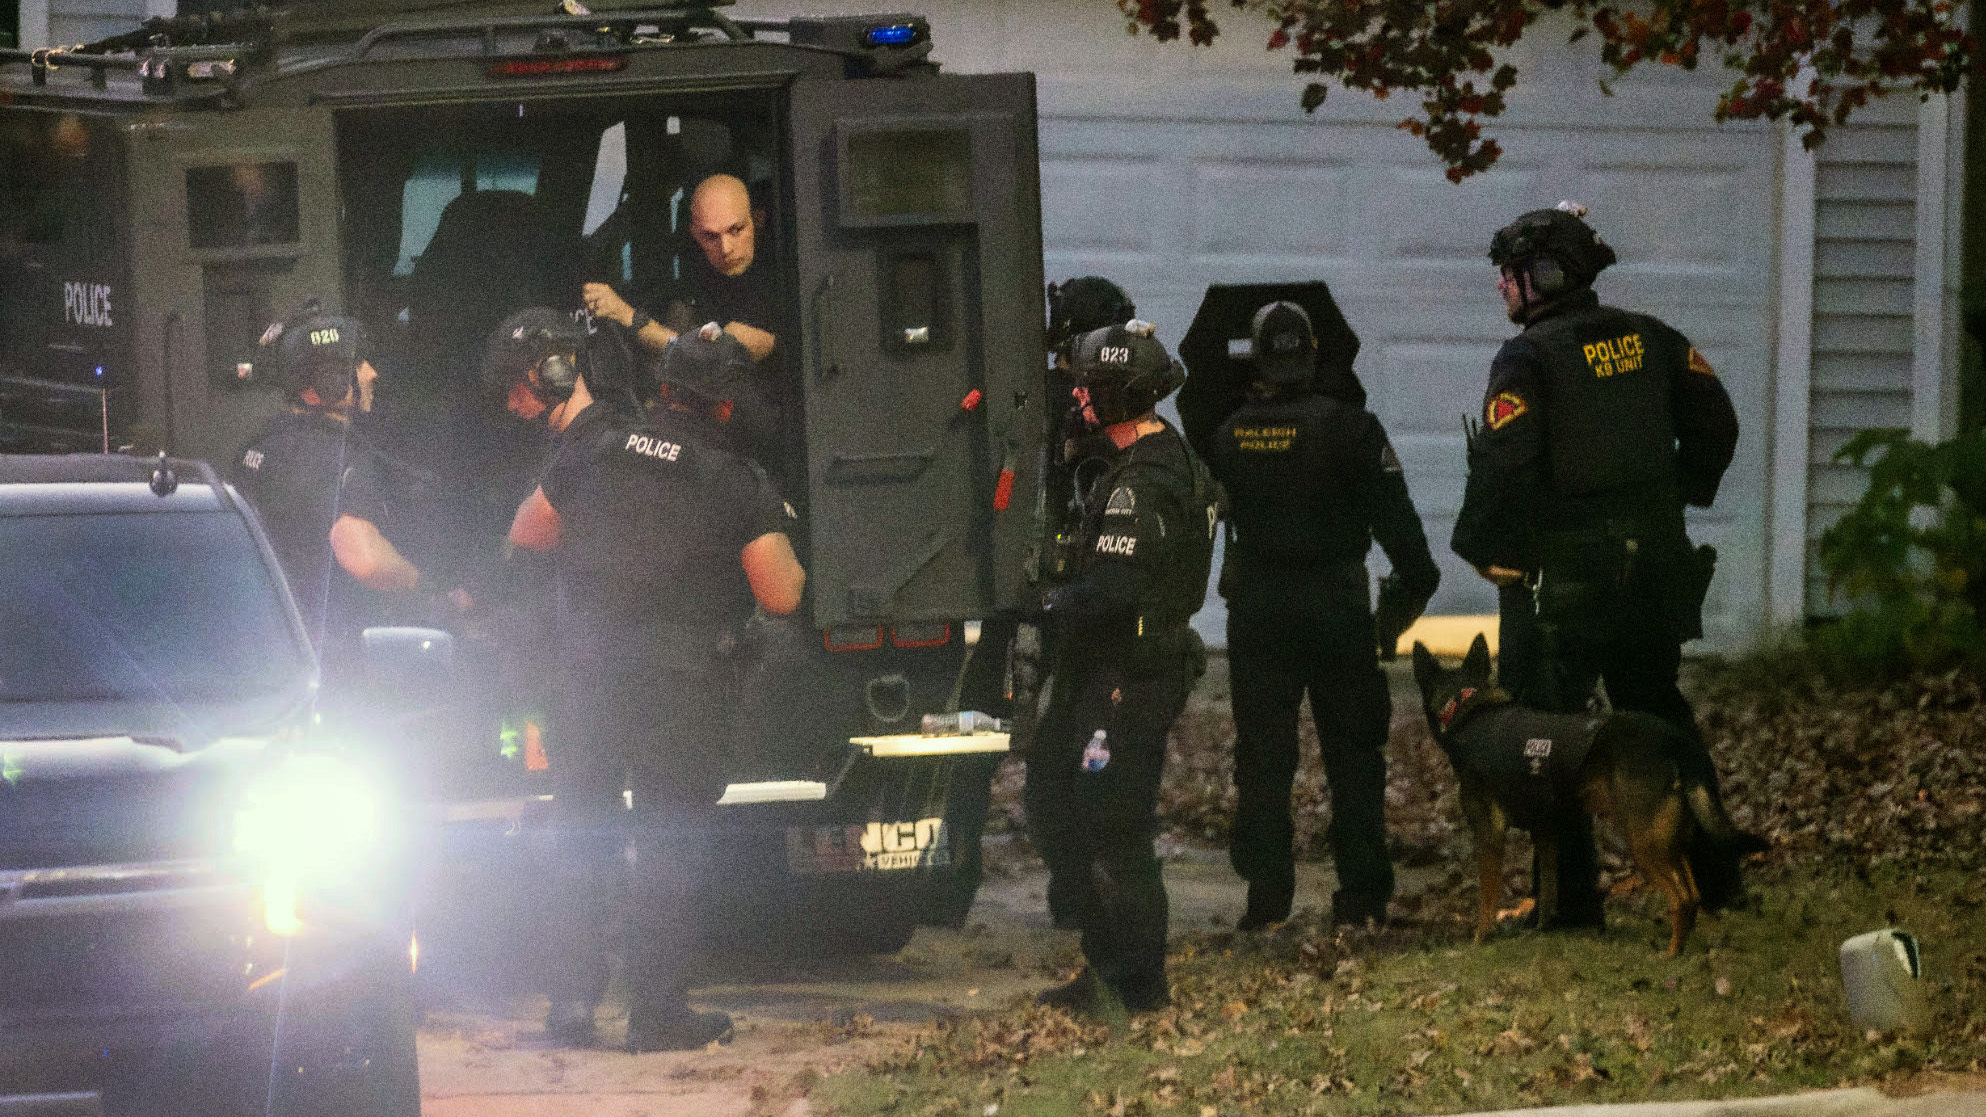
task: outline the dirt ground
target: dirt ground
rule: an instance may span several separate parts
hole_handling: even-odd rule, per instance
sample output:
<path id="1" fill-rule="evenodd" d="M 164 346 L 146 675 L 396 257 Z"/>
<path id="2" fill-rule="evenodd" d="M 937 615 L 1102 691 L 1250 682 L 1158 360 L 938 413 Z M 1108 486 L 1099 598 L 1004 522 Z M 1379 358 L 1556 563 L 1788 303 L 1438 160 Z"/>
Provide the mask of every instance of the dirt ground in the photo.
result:
<path id="1" fill-rule="evenodd" d="M 426 1117 L 563 1117 L 583 1114 L 601 1117 L 786 1117 L 812 1113 L 805 1096 L 818 1076 L 867 1060 L 939 1016 L 1031 995 L 1057 980 L 1077 963 L 1076 936 L 1049 926 L 1043 895 L 1045 876 L 1037 866 L 1021 866 L 988 880 L 964 930 L 923 928 L 898 955 L 813 963 L 776 972 L 741 973 L 692 995 L 695 1005 L 731 1012 L 738 1030 L 733 1043 L 696 1052 L 632 1056 L 613 1049 L 626 1027 L 622 1008 L 613 1002 L 602 1011 L 602 1050 L 562 1051 L 542 1039 L 543 998 L 518 997 L 430 1012 L 419 1038 Z M 1170 849 L 1166 872 L 1175 932 L 1227 927 L 1243 908 L 1245 888 L 1218 852 Z M 1300 865 L 1298 906 L 1325 906 L 1334 886 L 1327 865 Z"/>
<path id="2" fill-rule="evenodd" d="M 796 1117 L 813 1112 L 805 1098 L 818 1077 L 872 1058 L 939 1016 L 1003 1004 L 1061 981 L 1080 963 L 1075 932 L 1052 929 L 1045 910 L 1045 872 L 1017 834 L 1015 816 L 989 825 L 986 881 L 963 930 L 920 928 L 909 946 L 895 955 L 823 961 L 723 974 L 723 983 L 693 991 L 692 1004 L 729 1012 L 737 1028 L 733 1043 L 696 1052 L 631 1056 L 616 1049 L 625 1032 L 624 1008 L 611 996 L 601 1013 L 600 1050 L 562 1050 L 543 1039 L 543 997 L 456 997 L 444 1008 L 430 1008 L 418 1039 L 426 1117 L 591 1117 Z M 1245 884 L 1228 867 L 1219 831 L 1200 833 L 1174 825 L 1160 841 L 1175 934 L 1229 927 L 1245 906 Z M 1216 656 L 1176 734 L 1231 734 L 1224 659 Z M 1336 885 L 1328 863 L 1299 862 L 1297 906 L 1325 910 Z M 1401 866 L 1397 897 L 1409 907 L 1438 871 Z M 1401 664 L 1388 671 L 1398 712 L 1412 711 L 1411 683 Z M 1181 765 L 1173 780 L 1210 779 L 1225 783 L 1225 771 L 1191 772 Z M 1017 817 L 1017 787 L 1002 787 L 995 798 Z M 1209 739 L 1192 752 L 1225 751 L 1226 742 Z M 1315 819 L 1299 817 L 1300 841 L 1316 828 Z M 1002 775 L 1003 782 L 1017 782 L 1018 769 Z"/>

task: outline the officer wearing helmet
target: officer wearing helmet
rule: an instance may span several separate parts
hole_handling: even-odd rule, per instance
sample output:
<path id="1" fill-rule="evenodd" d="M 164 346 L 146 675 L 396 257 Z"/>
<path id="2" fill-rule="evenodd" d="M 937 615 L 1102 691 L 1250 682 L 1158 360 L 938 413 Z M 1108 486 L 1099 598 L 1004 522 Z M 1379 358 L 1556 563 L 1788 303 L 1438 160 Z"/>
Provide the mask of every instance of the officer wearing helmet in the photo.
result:
<path id="1" fill-rule="evenodd" d="M 1715 787 L 1715 771 L 1697 736 L 1693 712 L 1677 684 L 1682 643 L 1701 635 L 1701 607 L 1715 551 L 1693 548 L 1685 530 L 1684 506 L 1709 507 L 1735 450 L 1739 430 L 1733 405 L 1710 363 L 1681 333 L 1651 316 L 1603 305 L 1591 284 L 1618 257 L 1584 219 L 1585 207 L 1570 202 L 1524 214 L 1495 234 L 1489 251 L 1509 319 L 1523 331 L 1501 347 L 1492 364 L 1480 429 L 1472 438 L 1467 487 L 1453 535 L 1453 549 L 1501 590 L 1508 678 L 1526 704 L 1550 710 L 1585 711 L 1601 679 L 1613 708 L 1657 714 L 1684 729 L 1699 746 L 1686 760 Z M 1539 913 L 1545 922 L 1568 926 L 1603 924 L 1589 818 L 1578 817 L 1560 833 L 1559 911 Z M 1692 848 L 1692 863 L 1705 903 L 1714 908 L 1738 901 L 1742 891 L 1735 851 Z"/>
<path id="2" fill-rule="evenodd" d="M 269 326 L 261 342 L 289 398 L 289 407 L 251 440 L 233 460 L 229 480 L 254 505 L 332 675 L 340 675 L 359 630 L 388 611 L 391 597 L 423 589 L 422 572 L 399 551 L 384 532 L 391 524 L 391 491 L 387 461 L 354 426 L 354 416 L 371 410 L 378 374 L 366 357 L 363 329 L 355 319 L 320 312 L 313 302 L 292 319 Z"/>
<path id="3" fill-rule="evenodd" d="M 563 958 L 553 968 L 548 1035 L 578 1047 L 593 1042 L 595 1011 L 608 983 L 606 925 L 611 917 L 622 850 L 631 839 L 635 850 L 627 924 L 643 934 L 624 951 L 630 995 L 627 1046 L 634 1051 L 694 1048 L 728 1036 L 731 1022 L 723 1013 L 697 1013 L 687 1005 L 688 963 L 699 918 L 699 883 L 708 871 L 708 824 L 725 783 L 725 751 L 736 688 L 722 652 L 756 606 L 774 614 L 790 614 L 799 607 L 805 577 L 788 538 L 794 515 L 757 466 L 722 447 L 714 425 L 694 415 L 687 392 L 676 397 L 682 406 L 635 420 L 596 402 L 585 375 L 583 330 L 550 309 L 522 310 L 497 327 L 485 371 L 518 417 L 542 421 L 559 439 L 537 486 L 518 508 L 508 536 L 513 545 L 553 555 L 557 588 L 557 670 L 563 699 L 549 739 L 560 847 L 555 906 L 573 916 Z"/>
<path id="4" fill-rule="evenodd" d="M 1061 362 L 1066 366 L 1067 356 L 1064 351 L 1071 341 L 1094 330 L 1132 320 L 1136 317 L 1135 305 L 1125 291 L 1111 280 L 1098 276 L 1083 276 L 1048 285 L 1046 292 L 1049 317 L 1046 340 L 1050 353 L 1060 355 Z"/>
<path id="5" fill-rule="evenodd" d="M 1026 808 L 1030 834 L 1050 869 L 1069 888 L 1087 967 L 1071 982 L 1041 995 L 1042 1002 L 1080 1011 L 1094 1008 L 1106 990 L 1132 1012 L 1151 1011 L 1171 1003 L 1165 970 L 1167 899 L 1154 850 L 1157 795 L 1168 733 L 1203 665 L 1204 650 L 1188 622 L 1204 598 L 1219 510 L 1218 487 L 1177 431 L 1153 410 L 1185 377 L 1146 323 L 1134 321 L 1086 333 L 1071 342 L 1072 399 L 1079 416 L 1097 435 L 1088 443 L 1100 457 L 1064 580 L 1047 593 L 1042 607 L 1054 651 L 1053 693 L 1027 760 Z"/>
<path id="6" fill-rule="evenodd" d="M 1228 605 L 1228 650 L 1237 741 L 1234 779 L 1239 799 L 1230 843 L 1231 863 L 1249 884 L 1248 906 L 1237 927 L 1249 931 L 1288 919 L 1294 897 L 1294 865 L 1290 793 L 1299 758 L 1297 712 L 1307 692 L 1332 799 L 1331 842 L 1338 880 L 1332 913 L 1333 923 L 1384 922 L 1395 880 L 1385 847 L 1385 754 L 1392 705 L 1375 654 L 1390 658 L 1399 635 L 1418 617 L 1440 580 L 1398 459 L 1378 419 L 1367 409 L 1319 390 L 1317 343 L 1308 314 L 1294 302 L 1274 302 L 1255 313 L 1250 342 L 1253 378 L 1248 400 L 1204 437 L 1209 467 L 1228 493 L 1230 534 L 1219 587 Z M 1380 588 L 1377 620 L 1370 602 L 1365 558 L 1376 538 L 1394 568 Z"/>
<path id="7" fill-rule="evenodd" d="M 717 322 L 676 335 L 649 366 L 657 389 L 648 410 L 703 424 L 709 438 L 728 451 L 768 467 L 778 460 L 778 418 L 775 406 L 752 373 L 755 365 L 748 349 Z"/>

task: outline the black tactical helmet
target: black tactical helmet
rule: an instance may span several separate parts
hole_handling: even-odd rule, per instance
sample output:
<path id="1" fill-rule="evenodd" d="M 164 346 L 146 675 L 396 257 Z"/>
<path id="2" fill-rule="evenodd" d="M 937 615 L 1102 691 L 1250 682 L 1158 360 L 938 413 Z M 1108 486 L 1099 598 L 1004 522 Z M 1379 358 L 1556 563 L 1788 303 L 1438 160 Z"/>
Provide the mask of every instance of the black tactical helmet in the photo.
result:
<path id="1" fill-rule="evenodd" d="M 1315 375 L 1317 343 L 1308 313 L 1294 302 L 1279 301 L 1262 306 L 1254 316 L 1251 329 L 1250 352 L 1256 378 L 1276 384 L 1301 383 Z"/>
<path id="2" fill-rule="evenodd" d="M 1529 211 L 1495 233 L 1488 255 L 1494 264 L 1518 270 L 1528 270 L 1538 294 L 1548 299 L 1593 282 L 1600 272 L 1617 261 L 1616 254 L 1583 219 L 1587 207 L 1574 202 L 1561 202 L 1557 208 Z"/>
<path id="3" fill-rule="evenodd" d="M 1071 342 L 1071 365 L 1076 387 L 1088 390 L 1090 407 L 1100 427 L 1140 418 L 1184 383 L 1185 370 L 1154 337 L 1154 325 L 1135 320 L 1085 333 Z"/>
<path id="4" fill-rule="evenodd" d="M 750 353 L 739 340 L 713 322 L 695 331 L 679 333 L 664 350 L 656 367 L 655 376 L 661 384 L 697 394 L 712 402 L 728 398 L 747 380 L 755 366 Z"/>
<path id="5" fill-rule="evenodd" d="M 569 397 L 580 374 L 578 358 L 586 349 L 588 337 L 584 326 L 550 307 L 532 307 L 517 311 L 505 319 L 488 336 L 482 373 L 486 384 L 496 391 L 507 391 L 519 382 L 527 382 L 527 373 L 535 366 L 539 373 L 538 383 L 531 388 L 543 403 L 555 404 Z"/>
<path id="6" fill-rule="evenodd" d="M 356 319 L 321 312 L 313 299 L 295 317 L 270 325 L 260 337 L 260 346 L 274 351 L 284 388 L 300 398 L 306 391 L 313 391 L 320 406 L 339 405 L 354 388 L 357 368 L 366 358 L 364 329 Z"/>
<path id="7" fill-rule="evenodd" d="M 1067 279 L 1061 284 L 1049 284 L 1047 288 L 1049 322 L 1046 340 L 1049 349 L 1057 349 L 1076 337 L 1107 326 L 1136 318 L 1136 308 L 1127 294 L 1112 281 L 1097 275 Z"/>

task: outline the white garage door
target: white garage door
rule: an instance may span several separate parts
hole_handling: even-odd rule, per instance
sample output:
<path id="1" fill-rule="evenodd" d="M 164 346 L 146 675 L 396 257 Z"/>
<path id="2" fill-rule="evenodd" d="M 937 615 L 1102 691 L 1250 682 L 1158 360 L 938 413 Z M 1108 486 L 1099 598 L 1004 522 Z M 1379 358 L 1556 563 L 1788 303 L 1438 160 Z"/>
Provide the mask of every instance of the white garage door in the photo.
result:
<path id="1" fill-rule="evenodd" d="M 1490 358 L 1513 329 L 1504 319 L 1485 251 L 1492 231 L 1523 211 L 1577 198 L 1624 261 L 1601 280 L 1604 299 L 1659 315 L 1687 333 L 1726 378 L 1746 433 L 1715 510 L 1693 521 L 1696 539 L 1716 544 L 1722 556 L 1706 619 L 1712 645 L 1741 645 L 1757 630 L 1763 578 L 1766 406 L 1775 305 L 1772 247 L 1780 146 L 1768 127 L 1714 127 L 1710 111 L 1723 74 L 1656 71 L 1619 84 L 1617 97 L 1601 95 L 1592 47 L 1564 48 L 1564 29 L 1540 26 L 1517 61 L 1526 74 L 1512 113 L 1494 129 L 1507 152 L 1496 170 L 1455 187 L 1420 142 L 1395 128 L 1406 106 L 1339 90 L 1314 117 L 1302 113 L 1286 55 L 1268 55 L 1249 16 L 1226 14 L 1223 46 L 1208 51 L 1128 36 L 1111 0 L 956 0 L 919 6 L 931 17 L 937 57 L 953 70 L 1034 70 L 1039 76 L 1046 270 L 1051 279 L 1099 273 L 1121 282 L 1174 346 L 1208 283 L 1325 279 L 1364 342 L 1357 368 L 1400 453 L 1444 578 L 1435 612 L 1493 612 L 1494 593 L 1446 547 L 1465 478 L 1460 416 L 1478 409 Z M 1225 617 L 1215 596 L 1196 622 L 1218 643 Z"/>

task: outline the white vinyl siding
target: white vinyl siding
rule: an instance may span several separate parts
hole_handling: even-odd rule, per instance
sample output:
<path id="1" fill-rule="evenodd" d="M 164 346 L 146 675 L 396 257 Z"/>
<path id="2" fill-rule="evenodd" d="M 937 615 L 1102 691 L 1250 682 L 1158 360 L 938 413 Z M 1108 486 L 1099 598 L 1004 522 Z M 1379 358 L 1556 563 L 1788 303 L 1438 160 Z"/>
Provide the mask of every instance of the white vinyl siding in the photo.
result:
<path id="1" fill-rule="evenodd" d="M 1861 429 L 1913 425 L 1914 302 L 1916 287 L 1917 102 L 1900 96 L 1865 108 L 1852 124 L 1834 129 L 1816 154 L 1814 278 L 1807 529 L 1807 610 L 1811 615 L 1836 612 L 1816 557 L 1819 538 L 1866 490 L 1867 471 L 1834 463 L 1833 455 Z"/>

